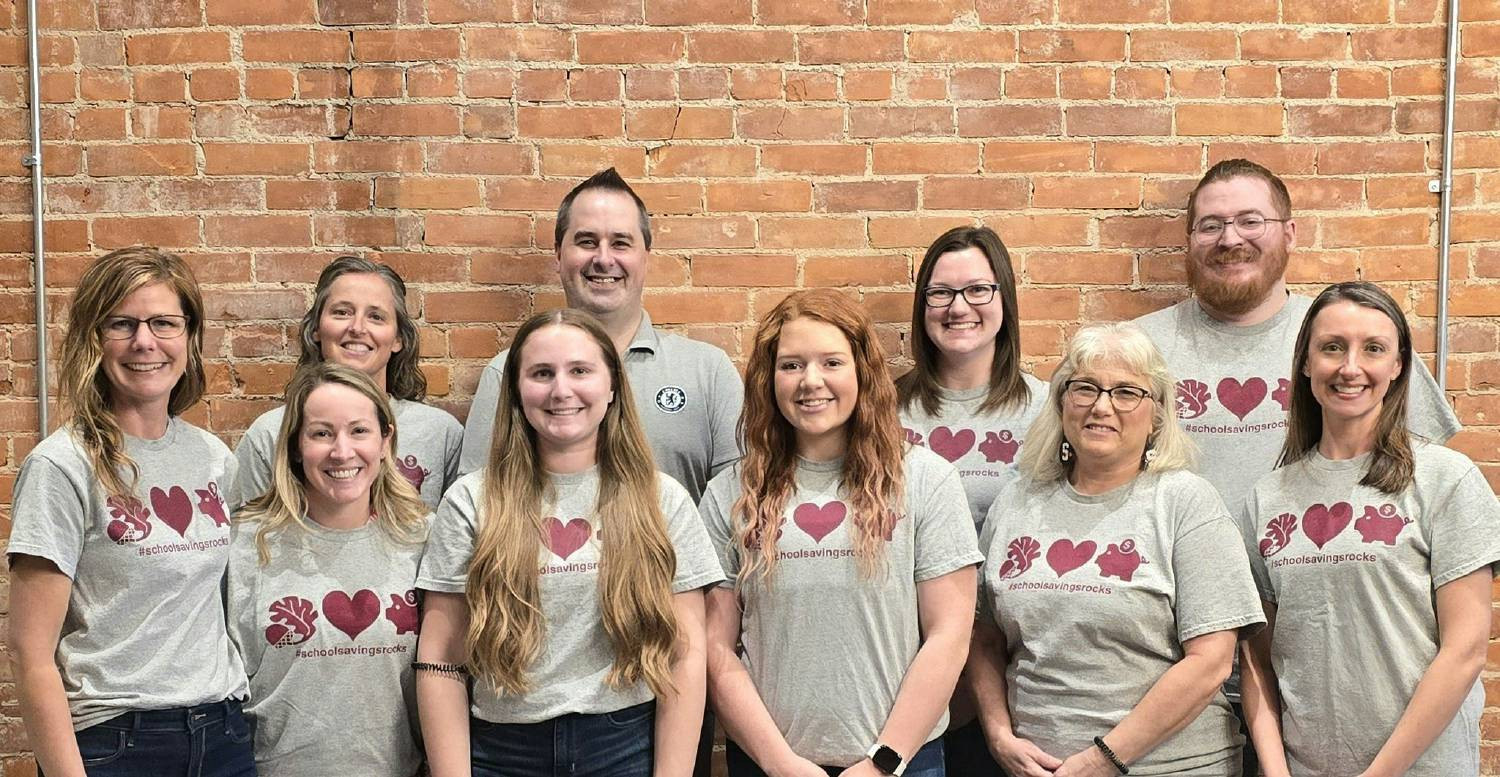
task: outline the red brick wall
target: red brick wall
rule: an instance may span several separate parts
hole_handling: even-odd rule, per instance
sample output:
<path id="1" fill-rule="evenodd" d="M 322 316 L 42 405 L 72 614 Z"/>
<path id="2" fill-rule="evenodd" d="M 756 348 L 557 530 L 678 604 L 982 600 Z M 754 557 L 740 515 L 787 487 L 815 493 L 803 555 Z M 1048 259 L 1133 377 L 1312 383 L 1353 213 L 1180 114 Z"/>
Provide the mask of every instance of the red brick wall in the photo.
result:
<path id="1" fill-rule="evenodd" d="M 995 227 L 1013 250 L 1021 279 L 1026 362 L 1045 373 L 1063 338 L 1084 321 L 1134 316 L 1182 297 L 1183 195 L 1211 160 L 1243 154 L 1287 177 L 1302 229 L 1290 276 L 1304 290 L 1357 275 L 1384 283 L 1416 316 L 1422 350 L 1433 350 L 1438 199 L 1426 189 L 1439 168 L 1444 10 L 1435 0 L 500 0 L 44 0 L 42 63 L 53 347 L 70 287 L 91 255 L 132 243 L 155 243 L 188 255 L 208 290 L 210 397 L 192 416 L 230 440 L 272 403 L 290 370 L 291 331 L 320 265 L 339 251 L 356 250 L 395 264 L 410 282 L 435 400 L 462 416 L 480 369 L 519 318 L 562 301 L 550 263 L 551 211 L 577 179 L 609 164 L 640 184 L 659 234 L 647 304 L 654 318 L 741 355 L 752 321 L 790 287 L 856 284 L 899 348 L 913 262 L 944 227 L 978 221 Z M 1500 1 L 1467 0 L 1458 84 L 1450 391 L 1467 430 L 1453 442 L 1500 481 Z M 0 482 L 0 505 L 7 505 L 19 462 L 35 442 L 35 376 L 26 141 L 24 2 L 0 0 Z M 0 681 L 0 754 L 25 752 L 11 686 Z M 1500 744 L 1486 747 L 1487 773 L 1500 773 Z M 1485 720 L 1486 738 L 1500 743 L 1500 710 Z M 19 758 L 4 773 L 30 773 Z"/>

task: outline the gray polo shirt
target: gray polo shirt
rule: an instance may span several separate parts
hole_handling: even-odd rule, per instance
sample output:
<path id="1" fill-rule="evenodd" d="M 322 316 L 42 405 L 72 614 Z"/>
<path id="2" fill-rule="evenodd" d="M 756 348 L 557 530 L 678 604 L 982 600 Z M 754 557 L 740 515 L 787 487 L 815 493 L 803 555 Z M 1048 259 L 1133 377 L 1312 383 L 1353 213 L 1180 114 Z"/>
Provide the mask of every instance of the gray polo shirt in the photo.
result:
<path id="1" fill-rule="evenodd" d="M 625 355 L 625 371 L 643 427 L 655 455 L 657 468 L 679 481 L 697 502 L 710 478 L 741 455 L 736 440 L 736 427 L 743 402 L 743 382 L 723 351 L 711 345 L 654 329 L 648 315 L 643 312 L 641 323 Z M 507 350 L 500 353 L 484 368 L 465 427 L 460 472 L 465 474 L 482 468 L 489 451 Z"/>

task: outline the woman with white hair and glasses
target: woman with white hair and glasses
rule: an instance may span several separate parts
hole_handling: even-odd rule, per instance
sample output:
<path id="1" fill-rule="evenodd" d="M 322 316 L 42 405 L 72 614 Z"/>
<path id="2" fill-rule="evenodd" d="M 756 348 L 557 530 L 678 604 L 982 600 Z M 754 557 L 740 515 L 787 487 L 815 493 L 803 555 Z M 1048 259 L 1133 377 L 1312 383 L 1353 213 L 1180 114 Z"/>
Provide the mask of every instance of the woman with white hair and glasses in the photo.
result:
<path id="1" fill-rule="evenodd" d="M 1240 774 L 1238 723 L 1219 687 L 1228 675 L 1239 632 L 1264 622 L 1242 543 L 1223 503 L 1210 483 L 1189 472 L 1194 450 L 1173 414 L 1173 382 L 1158 351 L 1138 326 L 1122 323 L 1085 327 L 1071 340 L 1051 381 L 1046 409 L 1031 427 L 1020 460 L 1021 477 L 996 498 L 984 523 L 981 613 L 968 666 L 989 748 L 1011 777 L 1195 774 L 1231 777 Z"/>

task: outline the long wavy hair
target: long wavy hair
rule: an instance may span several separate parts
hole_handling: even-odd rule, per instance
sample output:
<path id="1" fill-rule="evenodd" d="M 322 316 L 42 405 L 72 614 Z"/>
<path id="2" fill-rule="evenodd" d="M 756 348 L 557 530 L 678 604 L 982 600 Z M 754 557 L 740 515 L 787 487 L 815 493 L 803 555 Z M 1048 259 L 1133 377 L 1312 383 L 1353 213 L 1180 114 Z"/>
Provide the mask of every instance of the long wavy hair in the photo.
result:
<path id="1" fill-rule="evenodd" d="M 1323 431 L 1322 408 L 1312 393 L 1310 378 L 1304 374 L 1309 354 L 1312 325 L 1319 312 L 1333 304 L 1346 301 L 1380 312 L 1390 319 L 1396 329 L 1401 370 L 1391 382 L 1383 399 L 1374 432 L 1374 446 L 1370 464 L 1360 483 L 1390 495 L 1405 490 L 1414 480 L 1415 461 L 1407 424 L 1407 399 L 1413 360 L 1410 327 L 1399 305 L 1380 287 L 1366 280 L 1332 284 L 1316 297 L 1306 313 L 1295 343 L 1286 437 L 1277 465 L 1284 466 L 1305 458 L 1320 442 Z"/>
<path id="2" fill-rule="evenodd" d="M 1178 423 L 1175 412 L 1175 383 L 1159 350 L 1140 327 L 1128 321 L 1086 326 L 1079 330 L 1065 347 L 1062 361 L 1056 369 L 1049 384 L 1049 400 L 1028 431 L 1017 465 L 1023 474 L 1038 482 L 1054 482 L 1068 477 L 1076 460 L 1076 455 L 1064 462 L 1058 453 L 1065 438 L 1062 421 L 1063 394 L 1067 383 L 1081 371 L 1101 366 L 1116 366 L 1144 377 L 1153 402 L 1152 427 L 1145 446 L 1156 454 L 1141 466 L 1141 471 L 1158 472 L 1193 468 L 1196 457 L 1196 447 Z"/>
<path id="3" fill-rule="evenodd" d="M 784 325 L 798 319 L 809 319 L 835 326 L 850 343 L 859 395 L 846 425 L 847 446 L 842 464 L 841 481 L 851 507 L 856 558 L 863 578 L 872 578 L 883 568 L 885 540 L 899 518 L 904 498 L 904 441 L 898 416 L 896 392 L 872 320 L 849 296 L 829 289 L 810 289 L 790 294 L 771 310 L 760 322 L 746 369 L 744 410 L 738 426 L 745 454 L 740 466 L 741 495 L 732 507 L 737 542 L 746 552 L 745 576 L 758 574 L 763 582 L 770 582 L 776 566 L 776 544 L 786 504 L 794 491 L 797 457 L 796 432 L 779 410 L 774 389 L 776 357 Z"/>
<path id="4" fill-rule="evenodd" d="M 537 434 L 524 415 L 519 384 L 529 337 L 546 327 L 567 326 L 582 330 L 601 349 L 615 395 L 600 423 L 596 451 L 599 486 L 595 510 L 600 526 L 599 606 L 616 659 L 606 680 L 612 687 L 627 688 L 643 680 L 659 695 L 673 689 L 669 669 L 679 629 L 671 603 L 676 558 L 660 506 L 658 475 L 634 405 L 619 354 L 599 321 L 583 311 L 562 309 L 533 316 L 519 328 L 510 347 L 497 404 L 494 433 L 479 501 L 480 526 L 468 574 L 467 596 L 470 620 L 465 640 L 469 669 L 502 691 L 519 694 L 531 688 L 527 672 L 540 654 L 545 629 L 540 600 L 540 564 L 545 506 L 554 496 L 538 451 Z"/>
<path id="5" fill-rule="evenodd" d="M 298 368 L 322 362 L 324 358 L 316 336 L 321 316 L 327 304 L 333 282 L 345 274 L 368 273 L 380 277 L 390 288 L 401 350 L 391 354 L 386 366 L 386 391 L 395 398 L 419 402 L 423 400 L 427 387 L 426 378 L 418 367 L 420 359 L 420 338 L 418 328 L 407 307 L 405 283 L 398 273 L 388 265 L 351 255 L 334 258 L 321 272 L 314 290 L 314 300 L 301 321 L 299 335 L 301 349 Z"/>
<path id="6" fill-rule="evenodd" d="M 132 293 L 151 284 L 164 283 L 176 293 L 187 322 L 186 367 L 169 397 L 168 414 L 176 417 L 196 403 L 204 392 L 203 337 L 204 320 L 202 296 L 192 271 L 180 257 L 153 247 L 135 246 L 109 252 L 90 265 L 81 278 L 70 307 L 68 325 L 63 341 L 59 381 L 61 398 L 70 412 L 68 424 L 85 453 L 107 497 L 132 495 L 140 475 L 137 465 L 124 450 L 124 436 L 112 409 L 114 387 L 102 366 L 104 350 L 102 327 L 105 320 Z"/>
<path id="7" fill-rule="evenodd" d="M 270 489 L 250 502 L 235 516 L 235 520 L 256 520 L 261 522 L 255 536 L 260 565 L 265 566 L 271 559 L 269 538 L 275 533 L 292 528 L 311 528 L 307 522 L 307 480 L 301 458 L 299 441 L 306 414 L 306 402 L 315 389 L 324 385 L 342 385 L 353 389 L 373 403 L 377 421 L 387 445 L 369 495 L 374 520 L 390 539 L 402 543 L 418 543 L 425 539 L 429 509 L 413 486 L 396 468 L 393 457 L 397 442 L 395 416 L 388 398 L 366 374 L 346 366 L 325 362 L 301 367 L 287 385 L 285 410 L 273 453 Z"/>
<path id="8" fill-rule="evenodd" d="M 924 293 L 941 256 L 974 247 L 987 259 L 999 287 L 995 297 L 1001 305 L 1002 325 L 996 335 L 994 356 L 991 364 L 988 393 L 978 409 L 981 413 L 1024 406 L 1031 396 L 1020 369 L 1020 327 L 1015 277 L 1008 252 L 998 235 L 987 227 L 960 226 L 949 230 L 938 237 L 927 250 L 916 276 L 910 337 L 914 367 L 895 381 L 901 408 L 918 402 L 928 416 L 938 415 L 941 408 L 940 387 L 938 376 L 941 352 L 927 333 L 925 317 L 928 309 Z"/>

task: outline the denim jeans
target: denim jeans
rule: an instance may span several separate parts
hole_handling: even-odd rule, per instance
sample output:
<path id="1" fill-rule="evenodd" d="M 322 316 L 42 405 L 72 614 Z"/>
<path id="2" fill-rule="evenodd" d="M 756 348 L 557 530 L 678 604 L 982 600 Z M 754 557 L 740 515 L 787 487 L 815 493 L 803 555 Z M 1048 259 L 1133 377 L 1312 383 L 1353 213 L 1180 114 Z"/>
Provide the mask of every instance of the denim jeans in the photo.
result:
<path id="1" fill-rule="evenodd" d="M 128 712 L 77 732 L 76 736 L 86 773 L 90 777 L 255 777 L 256 772 L 251 743 L 251 732 L 238 701 L 230 699 L 189 708 Z"/>
<path id="2" fill-rule="evenodd" d="M 1004 770 L 994 759 L 989 751 L 979 719 L 975 719 L 963 726 L 947 731 L 942 738 L 944 746 L 946 772 L 955 777 L 1006 777 Z"/>
<path id="3" fill-rule="evenodd" d="M 501 724 L 470 718 L 470 743 L 473 777 L 650 777 L 653 764 L 655 701 L 638 705 L 602 714 L 569 714 L 538 723 L 522 724 Z"/>
<path id="4" fill-rule="evenodd" d="M 943 739 L 939 738 L 926 744 L 910 759 L 903 777 L 945 777 Z M 732 741 L 726 739 L 726 758 L 728 769 L 728 777 L 766 777 L 766 773 L 742 750 Z M 824 770 L 831 776 L 840 774 L 845 767 L 823 766 Z"/>

